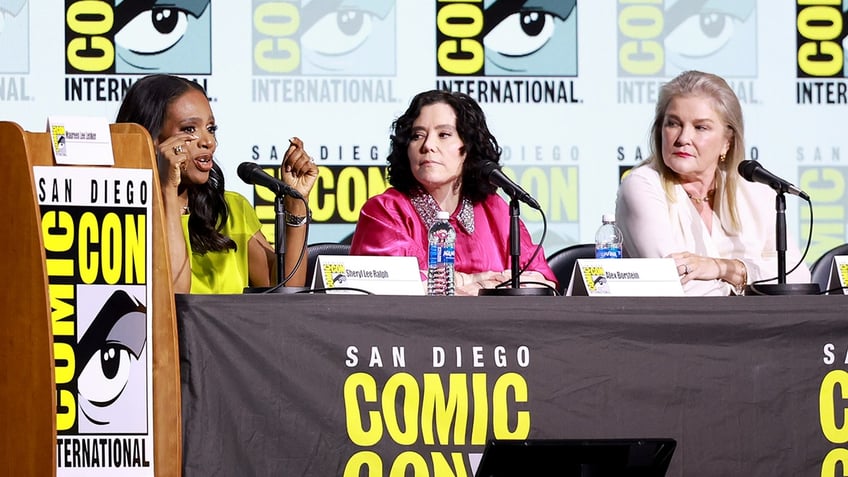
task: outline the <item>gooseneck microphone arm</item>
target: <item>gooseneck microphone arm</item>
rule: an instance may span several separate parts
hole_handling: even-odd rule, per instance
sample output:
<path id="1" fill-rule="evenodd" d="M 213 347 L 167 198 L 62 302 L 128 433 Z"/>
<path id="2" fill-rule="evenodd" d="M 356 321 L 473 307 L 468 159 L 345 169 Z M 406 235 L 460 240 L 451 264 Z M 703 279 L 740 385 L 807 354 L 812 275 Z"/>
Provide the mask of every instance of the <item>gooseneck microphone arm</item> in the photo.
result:
<path id="1" fill-rule="evenodd" d="M 750 182 L 761 183 L 769 186 L 779 193 L 787 193 L 796 195 L 807 201 L 811 200 L 809 195 L 793 184 L 775 175 L 764 168 L 756 161 L 750 160 L 744 160 L 739 163 L 737 170 L 742 177 Z"/>
<path id="2" fill-rule="evenodd" d="M 238 166 L 237 171 L 239 177 L 247 184 L 264 186 L 273 192 L 277 195 L 287 195 L 291 197 L 303 200 L 303 196 L 298 191 L 281 180 L 274 177 L 264 171 L 262 167 L 257 164 L 249 162 L 243 162 Z"/>
<path id="3" fill-rule="evenodd" d="M 490 160 L 486 160 L 482 167 L 482 177 L 495 187 L 499 187 L 512 198 L 522 201 L 534 209 L 541 210 L 541 207 L 538 201 L 511 179 L 504 174 L 499 164 Z"/>

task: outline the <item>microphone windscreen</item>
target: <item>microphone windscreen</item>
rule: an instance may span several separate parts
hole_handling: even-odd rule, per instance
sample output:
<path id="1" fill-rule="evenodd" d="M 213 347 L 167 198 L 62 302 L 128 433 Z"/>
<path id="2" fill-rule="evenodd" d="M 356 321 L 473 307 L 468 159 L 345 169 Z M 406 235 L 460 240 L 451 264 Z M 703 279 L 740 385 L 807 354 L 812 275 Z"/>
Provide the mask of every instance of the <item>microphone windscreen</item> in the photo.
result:
<path id="1" fill-rule="evenodd" d="M 250 183 L 251 174 L 255 169 L 256 165 L 252 163 L 248 162 L 243 162 L 238 166 L 237 171 L 238 176 L 244 181 Z"/>
<path id="2" fill-rule="evenodd" d="M 481 173 L 484 178 L 488 178 L 491 174 L 493 172 L 501 169 L 500 165 L 496 162 L 489 160 L 485 160 L 481 168 Z"/>
<path id="3" fill-rule="evenodd" d="M 747 180 L 753 182 L 754 173 L 759 166 L 757 162 L 750 160 L 744 160 L 740 162 L 738 167 L 738 171 L 741 176 Z"/>

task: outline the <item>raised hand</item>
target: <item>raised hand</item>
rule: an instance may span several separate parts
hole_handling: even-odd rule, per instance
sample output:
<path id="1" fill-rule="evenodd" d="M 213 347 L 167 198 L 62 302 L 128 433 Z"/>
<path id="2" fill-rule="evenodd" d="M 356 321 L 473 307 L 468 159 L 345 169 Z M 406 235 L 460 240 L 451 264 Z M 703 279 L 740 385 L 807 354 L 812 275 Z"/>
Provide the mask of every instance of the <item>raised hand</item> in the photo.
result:
<path id="1" fill-rule="evenodd" d="M 181 181 L 181 173 L 185 171 L 186 161 L 189 156 L 189 146 L 192 141 L 199 139 L 196 135 L 182 132 L 170 137 L 159 143 L 158 148 L 160 163 L 160 171 L 167 177 L 167 181 L 162 184 L 164 186 L 168 185 L 174 188 L 178 187 Z M 166 163 L 162 165 L 162 158 Z"/>
<path id="2" fill-rule="evenodd" d="M 282 178 L 285 183 L 293 187 L 305 197 L 307 198 L 317 178 L 318 169 L 312 158 L 305 151 L 302 140 L 297 137 L 290 138 L 290 145 L 285 154 L 283 161 L 283 165 Z"/>

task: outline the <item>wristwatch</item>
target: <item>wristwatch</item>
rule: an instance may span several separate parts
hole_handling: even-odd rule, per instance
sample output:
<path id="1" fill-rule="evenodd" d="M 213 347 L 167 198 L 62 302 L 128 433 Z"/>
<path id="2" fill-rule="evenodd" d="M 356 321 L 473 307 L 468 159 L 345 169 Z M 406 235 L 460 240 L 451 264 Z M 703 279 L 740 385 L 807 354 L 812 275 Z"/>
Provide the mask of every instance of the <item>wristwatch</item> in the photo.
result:
<path id="1" fill-rule="evenodd" d="M 305 225 L 311 218 L 311 211 L 308 210 L 306 216 L 300 216 L 292 214 L 287 211 L 286 210 L 284 216 L 286 226 L 299 227 Z"/>

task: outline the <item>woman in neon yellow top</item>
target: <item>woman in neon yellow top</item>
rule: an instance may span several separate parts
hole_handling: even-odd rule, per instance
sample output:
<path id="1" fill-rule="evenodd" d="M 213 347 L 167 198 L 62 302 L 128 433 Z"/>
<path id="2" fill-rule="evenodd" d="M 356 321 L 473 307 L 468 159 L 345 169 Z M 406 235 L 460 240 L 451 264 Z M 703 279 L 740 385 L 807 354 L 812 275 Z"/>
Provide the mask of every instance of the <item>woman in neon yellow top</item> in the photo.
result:
<path id="1" fill-rule="evenodd" d="M 158 155 L 173 285 L 176 293 L 241 293 L 245 287 L 268 287 L 276 282 L 276 253 L 260 230 L 260 223 L 250 203 L 238 193 L 225 191 L 222 171 L 213 159 L 217 144 L 215 119 L 205 92 L 197 83 L 175 76 L 158 74 L 145 77 L 134 83 L 128 91 L 117 115 L 117 122 L 134 122 L 142 125 L 151 133 Z M 285 276 L 293 275 L 285 284 L 301 287 L 305 282 L 305 265 L 294 269 L 306 241 L 307 208 L 303 201 L 286 196 L 285 200 L 286 222 Z M 317 167 L 305 151 L 301 140 L 293 137 L 283 159 L 284 181 L 307 198 L 317 177 Z"/>

